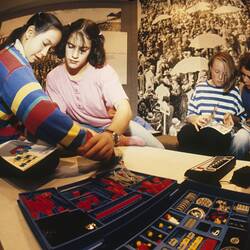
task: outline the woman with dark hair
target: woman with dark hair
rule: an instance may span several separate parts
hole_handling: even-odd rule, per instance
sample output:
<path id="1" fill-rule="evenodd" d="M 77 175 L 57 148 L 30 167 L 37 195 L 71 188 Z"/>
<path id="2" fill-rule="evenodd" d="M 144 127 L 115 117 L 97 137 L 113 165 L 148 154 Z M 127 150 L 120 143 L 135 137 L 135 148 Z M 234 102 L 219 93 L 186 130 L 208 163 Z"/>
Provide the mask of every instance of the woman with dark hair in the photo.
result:
<path id="1" fill-rule="evenodd" d="M 30 64 L 40 60 L 47 55 L 49 49 L 56 46 L 62 37 L 62 24 L 54 15 L 47 13 L 37 13 L 30 18 L 25 25 L 14 30 L 7 39 L 1 46 L 0 55 L 0 81 L 1 85 L 0 92 L 0 142 L 4 142 L 13 139 L 17 138 L 22 134 L 18 128 L 18 124 L 23 124 L 29 134 L 52 145 L 60 144 L 65 147 L 87 157 L 95 159 L 109 159 L 113 154 L 113 146 L 112 141 L 108 138 L 105 140 L 97 136 L 92 137 L 90 132 L 82 129 L 68 116 L 61 112 L 55 104 L 51 102 L 42 89 L 34 74 Z"/>
<path id="2" fill-rule="evenodd" d="M 237 77 L 235 64 L 232 57 L 227 52 L 219 52 L 213 56 L 209 62 L 209 67 L 211 79 L 207 81 L 198 83 L 190 100 L 188 106 L 187 123 L 177 135 L 181 150 L 195 153 L 199 153 L 207 155 L 223 155 L 228 153 L 232 137 L 230 129 L 234 126 L 234 122 L 238 119 L 245 119 L 245 112 L 242 103 L 239 90 L 235 85 Z M 209 126 L 211 124 L 223 128 L 230 128 L 224 134 Z"/>
<path id="3" fill-rule="evenodd" d="M 57 54 L 62 58 L 65 58 L 65 62 L 54 69 L 47 76 L 46 90 L 52 101 L 57 103 L 62 112 L 67 113 L 74 120 L 81 124 L 82 126 L 98 133 L 103 132 L 100 136 L 108 136 L 113 138 L 115 145 L 144 145 L 163 148 L 163 146 L 153 135 L 139 124 L 135 122 L 131 121 L 132 113 L 128 98 L 120 83 L 118 75 L 112 67 L 106 63 L 106 57 L 104 47 L 104 37 L 97 24 L 90 20 L 84 19 L 80 19 L 65 28 L 65 32 L 62 41 L 56 49 Z"/>

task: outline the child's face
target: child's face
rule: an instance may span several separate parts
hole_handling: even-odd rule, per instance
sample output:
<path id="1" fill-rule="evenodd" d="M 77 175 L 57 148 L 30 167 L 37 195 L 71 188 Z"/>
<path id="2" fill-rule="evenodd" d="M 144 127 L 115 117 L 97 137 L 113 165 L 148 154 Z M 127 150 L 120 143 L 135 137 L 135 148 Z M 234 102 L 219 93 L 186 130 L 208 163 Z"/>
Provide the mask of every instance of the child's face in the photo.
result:
<path id="1" fill-rule="evenodd" d="M 211 67 L 211 77 L 213 82 L 216 86 L 221 87 L 225 84 L 226 72 L 224 63 L 219 60 L 215 59 L 212 66 Z"/>
<path id="2" fill-rule="evenodd" d="M 66 43 L 65 56 L 65 64 L 66 62 L 68 68 L 75 71 L 79 71 L 82 67 L 86 65 L 88 61 L 88 57 L 91 50 L 91 40 L 87 39 L 88 38 L 84 35 L 79 33 L 73 33 L 69 38 L 67 44 Z"/>
<path id="3" fill-rule="evenodd" d="M 28 61 L 32 63 L 40 60 L 47 55 L 49 49 L 52 47 L 56 46 L 60 40 L 62 36 L 61 32 L 57 29 L 50 29 L 46 31 L 41 33 L 37 33 L 34 26 L 30 26 L 25 33 L 22 39 L 22 43 L 24 50 L 25 56 L 27 57 Z"/>

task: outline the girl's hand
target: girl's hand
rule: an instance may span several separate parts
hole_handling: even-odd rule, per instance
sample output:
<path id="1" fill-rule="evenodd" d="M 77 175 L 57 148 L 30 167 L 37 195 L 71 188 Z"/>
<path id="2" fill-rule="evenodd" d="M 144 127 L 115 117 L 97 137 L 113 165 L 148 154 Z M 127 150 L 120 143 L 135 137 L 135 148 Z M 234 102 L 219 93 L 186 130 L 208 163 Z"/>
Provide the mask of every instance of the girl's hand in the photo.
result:
<path id="1" fill-rule="evenodd" d="M 211 115 L 200 115 L 195 117 L 194 117 L 192 122 L 191 122 L 195 127 L 197 131 L 201 130 L 199 129 L 207 125 L 211 120 Z"/>
<path id="2" fill-rule="evenodd" d="M 101 161 L 102 160 L 109 160 L 114 154 L 114 144 L 111 133 L 107 133 L 103 132 L 105 133 L 97 133 L 91 138 L 83 145 L 78 148 L 78 153 L 83 156 L 90 159 L 95 160 Z"/>
<path id="3" fill-rule="evenodd" d="M 223 122 L 226 127 L 233 127 L 234 125 L 234 123 L 232 115 L 229 113 L 227 113 L 224 115 Z"/>

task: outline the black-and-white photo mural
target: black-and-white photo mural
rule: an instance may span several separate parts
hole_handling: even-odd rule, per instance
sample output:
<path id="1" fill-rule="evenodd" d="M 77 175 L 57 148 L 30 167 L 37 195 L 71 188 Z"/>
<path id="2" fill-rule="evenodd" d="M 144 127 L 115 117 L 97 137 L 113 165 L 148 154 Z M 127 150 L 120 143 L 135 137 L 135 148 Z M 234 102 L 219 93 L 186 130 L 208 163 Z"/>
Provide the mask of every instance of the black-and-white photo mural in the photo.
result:
<path id="1" fill-rule="evenodd" d="M 155 130 L 165 134 L 176 135 L 184 122 L 186 117 L 188 101 L 192 94 L 194 88 L 197 83 L 208 79 L 208 62 L 212 55 L 219 51 L 226 51 L 231 54 L 237 64 L 240 55 L 249 50 L 250 46 L 250 23 L 248 6 L 243 1 L 237 0 L 218 0 L 208 1 L 204 0 L 200 1 L 194 0 L 139 0 L 138 6 L 138 115 L 146 120 Z"/>

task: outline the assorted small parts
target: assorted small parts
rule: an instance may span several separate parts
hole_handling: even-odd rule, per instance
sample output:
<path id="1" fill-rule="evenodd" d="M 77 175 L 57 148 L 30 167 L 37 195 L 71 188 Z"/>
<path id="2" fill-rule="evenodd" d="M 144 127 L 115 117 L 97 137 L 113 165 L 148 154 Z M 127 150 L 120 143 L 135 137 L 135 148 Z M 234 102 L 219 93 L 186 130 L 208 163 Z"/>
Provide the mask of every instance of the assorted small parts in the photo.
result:
<path id="1" fill-rule="evenodd" d="M 204 218 L 206 214 L 205 210 L 199 207 L 194 207 L 190 209 L 187 213 L 188 214 L 199 219 L 203 219 Z"/>
<path id="2" fill-rule="evenodd" d="M 249 205 L 247 205 L 240 203 L 236 203 L 234 207 L 233 206 L 233 211 L 240 214 L 245 215 L 249 215 L 250 207 Z"/>
<path id="3" fill-rule="evenodd" d="M 138 191 L 146 193 L 153 195 L 155 195 L 165 190 L 173 184 L 173 180 L 169 179 L 166 179 L 158 177 L 153 177 L 153 178 L 142 181 L 138 186 Z"/>
<path id="4" fill-rule="evenodd" d="M 217 200 L 216 200 L 214 204 L 214 208 L 219 211 L 226 212 L 230 212 L 231 207 L 231 203 L 228 201 L 219 199 Z"/>
<path id="5" fill-rule="evenodd" d="M 92 194 L 85 197 L 81 197 L 80 199 L 78 199 L 74 202 L 78 208 L 82 209 L 86 211 L 88 211 L 95 208 L 96 207 L 101 203 L 101 198 L 97 195 Z"/>
<path id="6" fill-rule="evenodd" d="M 128 194 L 128 193 L 123 185 L 120 184 L 120 183 L 110 179 L 106 178 L 102 178 L 98 181 L 99 185 L 101 183 L 105 184 L 103 186 L 105 190 L 111 193 L 112 195 L 111 199 L 114 200 L 118 199 L 119 198 Z"/>
<path id="7" fill-rule="evenodd" d="M 119 169 L 115 169 L 112 174 L 108 176 L 108 178 L 113 180 L 124 186 L 129 187 L 132 185 L 133 185 L 137 184 L 145 179 L 146 178 L 141 175 L 137 175 L 132 172 L 125 167 L 123 167 Z"/>
<path id="8" fill-rule="evenodd" d="M 191 246 L 189 237 L 182 237 L 180 241 L 178 236 L 177 238 L 176 234 L 169 238 L 167 242 L 170 247 L 176 249 L 204 249 L 202 250 L 211 249 L 217 249 L 218 244 L 220 244 L 224 229 L 223 225 L 232 225 L 239 229 L 243 229 L 248 230 L 247 223 L 241 222 L 238 220 L 228 220 L 230 216 L 233 216 L 232 212 L 247 216 L 249 213 L 250 206 L 242 203 L 238 203 L 224 199 L 203 195 L 199 195 L 191 191 L 187 191 L 187 194 L 180 199 L 174 207 L 178 211 L 182 212 L 193 217 L 188 217 L 184 223 L 181 222 L 182 218 L 179 218 L 179 215 L 169 211 L 162 217 L 169 222 L 179 227 L 180 223 L 192 233 L 194 229 L 202 232 L 209 237 L 200 236 L 205 238 L 199 243 L 200 238 L 197 238 L 197 242 L 194 242 Z M 234 236 L 229 241 L 231 245 L 237 249 L 240 241 L 240 237 Z M 213 226 L 212 222 L 217 225 L 222 225 L 222 227 L 218 226 Z M 177 232 L 182 231 L 182 228 L 177 228 Z M 159 224 L 163 228 L 163 223 Z M 214 239 L 218 237 L 218 241 Z"/>
<path id="9" fill-rule="evenodd" d="M 168 212 L 162 217 L 169 222 L 170 222 L 175 225 L 181 224 L 180 223 L 183 218 L 179 217 L 181 216 L 176 215 L 172 214 L 174 213 Z"/>
<path id="10" fill-rule="evenodd" d="M 195 203 L 198 205 L 203 206 L 208 208 L 212 206 L 213 202 L 211 198 L 205 197 L 201 197 L 197 199 Z"/>
<path id="11" fill-rule="evenodd" d="M 203 234 L 202 237 L 207 234 L 207 237 L 211 237 L 214 239 L 207 238 L 203 240 L 202 245 L 200 245 L 198 249 L 216 249 L 219 244 L 224 241 L 223 236 L 226 229 L 229 226 L 233 227 L 240 232 L 249 230 L 247 219 L 239 216 L 249 216 L 250 205 L 215 197 L 205 195 L 201 193 L 199 194 L 188 190 L 177 202 L 177 205 L 175 205 L 171 208 L 193 217 L 189 217 L 183 216 L 186 220 L 182 223 L 176 224 L 178 232 L 183 227 L 187 229 L 191 232 L 195 232 L 192 230 L 198 230 Z M 189 241 L 186 239 L 180 244 L 178 237 L 174 236 L 168 240 L 168 244 L 175 249 L 190 249 L 184 245 Z M 227 249 L 240 249 L 239 245 L 242 239 L 236 234 L 229 237 L 230 248 L 224 248 Z M 172 222 L 176 223 L 176 218 L 174 218 Z M 218 241 L 215 240 L 217 237 Z"/>
<path id="12" fill-rule="evenodd" d="M 141 250 L 150 250 L 155 248 L 157 246 L 150 241 L 142 237 L 139 237 L 135 239 L 129 243 L 128 242 L 128 246 L 130 246 L 134 248 L 134 249 Z"/>
<path id="13" fill-rule="evenodd" d="M 194 227 L 197 222 L 197 219 L 193 218 L 188 218 L 184 224 L 184 227 L 188 228 L 189 229 L 195 228 Z"/>
<path id="14" fill-rule="evenodd" d="M 212 227 L 210 231 L 213 236 L 218 237 L 220 236 L 222 229 L 223 228 L 217 227 Z"/>
<path id="15" fill-rule="evenodd" d="M 169 223 L 162 219 L 161 219 L 155 223 L 154 226 L 156 228 L 167 233 L 170 233 L 175 227 L 174 225 Z"/>
<path id="16" fill-rule="evenodd" d="M 176 209 L 182 212 L 185 212 L 192 202 L 194 202 L 197 198 L 198 197 L 197 194 L 193 193 L 194 192 L 190 192 L 177 204 Z"/>
<path id="17" fill-rule="evenodd" d="M 195 234 L 193 232 L 189 232 L 180 242 L 179 247 L 178 245 L 178 249 L 183 250 L 187 249 L 188 246 L 191 241 L 195 238 Z"/>
<path id="18" fill-rule="evenodd" d="M 145 238 L 147 238 L 152 241 L 157 242 L 155 243 L 160 244 L 162 241 L 166 236 L 166 235 L 152 228 L 151 228 L 147 230 L 142 234 Z"/>
<path id="19" fill-rule="evenodd" d="M 85 228 L 86 229 L 90 231 L 91 231 L 97 228 L 97 227 L 96 223 L 92 222 L 92 223 L 86 225 Z"/>
<path id="20" fill-rule="evenodd" d="M 180 230 L 176 232 L 173 236 L 170 236 L 168 240 L 166 242 L 172 249 L 185 250 L 209 250 L 214 250 L 218 244 L 218 240 L 217 240 L 200 235 L 190 231 L 185 231 L 181 229 Z"/>
<path id="21" fill-rule="evenodd" d="M 229 214 L 227 213 L 216 210 L 211 210 L 207 216 L 206 219 L 213 222 L 214 223 L 219 225 L 221 224 L 225 224 L 227 223 Z"/>
<path id="22" fill-rule="evenodd" d="M 174 237 L 170 239 L 167 243 L 172 247 L 176 247 L 179 241 L 178 242 L 177 238 L 174 238 Z"/>
<path id="23" fill-rule="evenodd" d="M 60 213 L 68 211 L 72 207 L 64 200 L 56 196 L 51 192 L 47 191 L 48 192 L 43 192 L 32 195 L 22 195 L 21 198 L 22 201 L 28 210 L 32 218 L 37 219 L 38 219 L 45 216 L 49 216 Z"/>

